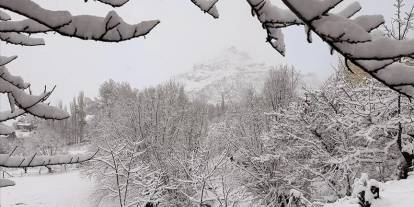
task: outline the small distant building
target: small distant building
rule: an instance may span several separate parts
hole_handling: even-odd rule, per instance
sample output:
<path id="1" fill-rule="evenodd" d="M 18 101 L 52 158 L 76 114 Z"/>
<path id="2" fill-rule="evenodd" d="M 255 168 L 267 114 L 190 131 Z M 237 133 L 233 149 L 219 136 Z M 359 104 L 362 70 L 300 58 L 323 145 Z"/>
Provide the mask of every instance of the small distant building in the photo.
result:
<path id="1" fill-rule="evenodd" d="M 16 130 L 24 131 L 29 132 L 34 130 L 35 128 L 36 130 L 36 126 L 32 123 L 26 122 L 17 122 L 15 125 Z"/>

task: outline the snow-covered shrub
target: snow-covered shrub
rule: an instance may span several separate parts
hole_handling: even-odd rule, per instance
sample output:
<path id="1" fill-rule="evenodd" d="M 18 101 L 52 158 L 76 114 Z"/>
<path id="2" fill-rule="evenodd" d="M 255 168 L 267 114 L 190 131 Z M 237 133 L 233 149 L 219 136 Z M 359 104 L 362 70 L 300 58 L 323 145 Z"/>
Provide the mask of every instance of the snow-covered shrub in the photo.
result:
<path id="1" fill-rule="evenodd" d="M 370 207 L 373 199 L 376 199 L 380 197 L 379 193 L 380 187 L 380 186 L 379 182 L 373 179 L 368 179 L 368 174 L 364 173 L 361 173 L 361 177 L 360 178 L 356 178 L 353 185 L 353 190 L 352 195 L 353 197 L 358 199 L 359 202 L 358 202 L 361 207 Z"/>
<path id="2" fill-rule="evenodd" d="M 311 202 L 303 196 L 302 192 L 301 192 L 295 189 L 291 189 L 289 192 L 289 201 L 287 207 L 309 207 L 313 206 Z"/>

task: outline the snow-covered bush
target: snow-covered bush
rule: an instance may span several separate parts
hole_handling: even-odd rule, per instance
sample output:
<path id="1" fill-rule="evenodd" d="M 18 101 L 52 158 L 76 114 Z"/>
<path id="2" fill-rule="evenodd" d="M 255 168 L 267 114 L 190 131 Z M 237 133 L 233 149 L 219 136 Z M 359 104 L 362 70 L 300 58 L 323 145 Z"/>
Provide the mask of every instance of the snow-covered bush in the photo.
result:
<path id="1" fill-rule="evenodd" d="M 311 202 L 303 196 L 303 194 L 299 191 L 295 189 L 291 189 L 289 192 L 289 201 L 287 205 L 287 207 L 309 207 L 313 206 Z"/>
<path id="2" fill-rule="evenodd" d="M 373 179 L 368 179 L 368 174 L 364 173 L 361 173 L 361 177 L 360 178 L 356 178 L 353 184 L 353 190 L 352 195 L 353 197 L 358 199 L 359 202 L 358 202 L 361 207 L 370 207 L 373 199 L 378 199 L 380 196 L 379 192 L 380 188 L 380 186 L 379 182 Z"/>

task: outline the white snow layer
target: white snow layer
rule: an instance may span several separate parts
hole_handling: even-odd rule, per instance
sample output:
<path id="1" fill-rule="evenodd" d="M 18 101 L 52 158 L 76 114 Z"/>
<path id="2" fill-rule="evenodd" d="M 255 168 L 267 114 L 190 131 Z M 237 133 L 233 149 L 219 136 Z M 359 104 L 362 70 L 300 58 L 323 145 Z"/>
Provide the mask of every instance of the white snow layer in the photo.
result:
<path id="1" fill-rule="evenodd" d="M 94 190 L 94 185 L 93 181 L 80 175 L 78 171 L 66 173 L 47 175 L 35 175 L 35 174 L 23 177 L 14 177 L 9 179 L 15 182 L 15 186 L 0 189 L 0 206 L 5 207 L 16 207 L 20 206 L 41 207 L 90 207 L 94 206 L 93 204 L 91 195 Z"/>
<path id="2" fill-rule="evenodd" d="M 1 10 L 0 11 L 0 20 L 3 21 L 7 21 L 11 19 L 10 15 L 5 12 Z"/>
<path id="3" fill-rule="evenodd" d="M 43 45 L 45 44 L 43 39 L 41 38 L 33 38 L 19 33 L 13 32 L 1 32 L 0 34 L 0 38 L 1 40 L 12 44 L 26 46 L 34 46 Z"/>
<path id="4" fill-rule="evenodd" d="M 110 5 L 114 7 L 118 7 L 122 6 L 130 0 L 98 0 L 98 1 L 103 3 L 106 4 Z M 86 1 L 88 0 L 84 0 Z"/>
<path id="5" fill-rule="evenodd" d="M 0 56 L 0 66 L 3 66 L 9 63 L 17 58 L 17 56 L 6 57 L 4 56 Z"/>
<path id="6" fill-rule="evenodd" d="M 64 155 L 46 156 L 34 154 L 31 156 L 11 156 L 8 154 L 0 154 L 0 166 L 5 167 L 11 168 L 32 167 L 50 165 L 54 165 L 69 164 L 83 162 L 91 159 L 95 154 L 93 153 L 84 153 L 86 154 L 70 155 Z"/>
<path id="7" fill-rule="evenodd" d="M 16 185 L 14 184 L 16 183 L 8 179 L 0 179 L 0 188 L 8 187 Z"/>
<path id="8" fill-rule="evenodd" d="M 215 5 L 218 1 L 219 0 L 190 0 L 203 11 L 209 14 L 215 18 L 218 18 L 219 16 L 218 10 L 217 9 Z"/>

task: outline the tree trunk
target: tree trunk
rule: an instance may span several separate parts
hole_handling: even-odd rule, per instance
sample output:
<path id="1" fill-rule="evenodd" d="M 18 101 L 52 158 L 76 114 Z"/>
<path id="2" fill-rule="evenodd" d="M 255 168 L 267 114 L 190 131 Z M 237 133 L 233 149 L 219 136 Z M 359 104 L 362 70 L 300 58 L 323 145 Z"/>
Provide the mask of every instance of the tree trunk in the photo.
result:
<path id="1" fill-rule="evenodd" d="M 49 166 L 45 166 L 48 170 L 49 175 L 50 174 L 53 173 L 53 169 Z"/>
<path id="2" fill-rule="evenodd" d="M 407 152 L 401 152 L 404 159 L 403 158 L 402 162 L 399 167 L 400 167 L 400 171 L 399 178 L 402 179 L 406 179 L 408 177 L 408 173 L 412 165 L 413 157 L 414 156 Z"/>

